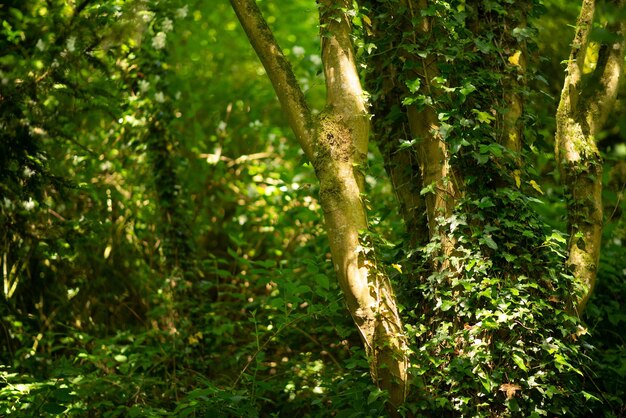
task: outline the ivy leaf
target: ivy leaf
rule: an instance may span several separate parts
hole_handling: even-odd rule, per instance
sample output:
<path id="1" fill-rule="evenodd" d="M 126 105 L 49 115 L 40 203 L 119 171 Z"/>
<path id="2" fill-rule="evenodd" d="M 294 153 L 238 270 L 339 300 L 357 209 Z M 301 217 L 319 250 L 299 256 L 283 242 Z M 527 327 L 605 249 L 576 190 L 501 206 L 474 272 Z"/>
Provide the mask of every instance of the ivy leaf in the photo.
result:
<path id="1" fill-rule="evenodd" d="M 460 90 L 460 92 L 463 96 L 467 96 L 468 95 L 476 90 L 476 88 L 473 84 L 469 83 L 466 83 Z"/>
<path id="2" fill-rule="evenodd" d="M 415 78 L 417 79 L 411 80 L 406 82 L 406 85 L 411 93 L 416 93 L 419 89 L 421 85 L 421 82 L 419 78 Z"/>
<path id="3" fill-rule="evenodd" d="M 518 367 L 524 371 L 528 371 L 528 369 L 524 362 L 524 360 L 517 354 L 513 354 L 512 357 L 513 361 L 515 362 Z"/>
<path id="4" fill-rule="evenodd" d="M 546 237 L 546 241 L 554 241 L 558 243 L 565 244 L 567 243 L 567 241 L 563 234 L 558 231 L 554 230 L 553 231 L 551 235 Z"/>
<path id="5" fill-rule="evenodd" d="M 441 310 L 445 312 L 446 311 L 447 311 L 454 306 L 455 306 L 455 302 L 454 302 L 450 300 L 446 300 L 441 303 Z"/>
<path id="6" fill-rule="evenodd" d="M 401 150 L 412 147 L 414 145 L 419 141 L 417 140 L 419 139 L 415 138 L 409 141 L 402 141 L 398 148 L 400 150 Z"/>
<path id="7" fill-rule="evenodd" d="M 483 238 L 484 243 L 490 248 L 494 250 L 496 250 L 498 249 L 498 245 L 497 244 L 492 238 L 490 235 L 485 235 Z"/>
<path id="8" fill-rule="evenodd" d="M 481 52 L 485 54 L 489 53 L 493 48 L 492 44 L 488 41 L 478 38 L 477 37 L 474 41 L 476 46 L 480 51 Z"/>
<path id="9" fill-rule="evenodd" d="M 490 154 L 498 158 L 502 157 L 503 153 L 503 148 L 501 145 L 497 144 L 490 144 L 486 145 L 482 144 L 484 145 L 480 145 L 480 152 L 483 154 Z"/>
<path id="10" fill-rule="evenodd" d="M 513 173 L 514 178 L 516 186 L 519 189 L 521 185 L 521 183 L 520 170 L 514 170 Z"/>
<path id="11" fill-rule="evenodd" d="M 477 110 L 478 109 L 473 109 L 472 112 L 477 115 L 476 116 L 479 122 L 487 124 L 491 124 L 491 122 L 495 120 L 495 117 L 490 114 L 486 112 Z"/>
<path id="12" fill-rule="evenodd" d="M 444 140 L 449 137 L 450 134 L 454 128 L 453 126 L 444 122 L 442 122 L 439 128 L 439 132 L 441 136 Z"/>
<path id="13" fill-rule="evenodd" d="M 435 184 L 434 182 L 429 185 L 421 189 L 420 194 L 420 195 L 424 195 L 428 193 L 435 193 Z"/>
<path id="14" fill-rule="evenodd" d="M 518 257 L 507 252 L 506 252 L 503 254 L 506 261 L 510 263 L 514 262 Z"/>

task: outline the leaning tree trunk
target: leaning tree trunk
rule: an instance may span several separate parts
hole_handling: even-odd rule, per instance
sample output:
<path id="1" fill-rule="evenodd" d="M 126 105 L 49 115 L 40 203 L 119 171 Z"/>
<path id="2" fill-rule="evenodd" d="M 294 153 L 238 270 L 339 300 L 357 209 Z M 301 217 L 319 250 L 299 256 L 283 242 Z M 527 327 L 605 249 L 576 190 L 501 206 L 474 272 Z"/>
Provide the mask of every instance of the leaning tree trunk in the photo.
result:
<path id="1" fill-rule="evenodd" d="M 365 249 L 360 234 L 368 227 L 365 207 L 360 195 L 364 192 L 364 177 L 362 171 L 366 163 L 369 129 L 369 115 L 356 66 L 351 37 L 350 21 L 347 13 L 352 7 L 352 1 L 320 1 L 320 25 L 322 29 L 322 55 L 327 91 L 327 102 L 324 110 L 317 118 L 313 117 L 294 76 L 290 65 L 282 53 L 254 0 L 231 0 L 232 5 L 249 39 L 265 68 L 277 94 L 291 127 L 307 157 L 311 160 L 320 183 L 320 203 L 324 213 L 334 267 L 350 313 L 358 329 L 364 344 L 374 382 L 382 389 L 388 390 L 393 405 L 397 406 L 405 400 L 408 384 L 408 350 L 392 287 L 388 277 L 377 266 L 375 260 Z"/>
<path id="2" fill-rule="evenodd" d="M 570 238 L 568 245 L 569 253 L 567 263 L 575 278 L 581 286 L 581 292 L 574 302 L 574 308 L 579 314 L 583 311 L 595 285 L 599 259 L 603 220 L 602 191 L 602 159 L 596 144 L 596 138 L 606 121 L 616 99 L 619 82 L 623 70 L 626 24 L 622 23 L 616 28 L 621 33 L 616 41 L 608 45 L 603 45 L 600 51 L 595 71 L 583 80 L 583 68 L 594 18 L 595 0 L 584 0 L 582 6 L 578 21 L 556 118 L 557 127 L 555 143 L 555 155 L 567 196 L 568 221 Z M 619 5 L 624 6 L 624 0 Z"/>

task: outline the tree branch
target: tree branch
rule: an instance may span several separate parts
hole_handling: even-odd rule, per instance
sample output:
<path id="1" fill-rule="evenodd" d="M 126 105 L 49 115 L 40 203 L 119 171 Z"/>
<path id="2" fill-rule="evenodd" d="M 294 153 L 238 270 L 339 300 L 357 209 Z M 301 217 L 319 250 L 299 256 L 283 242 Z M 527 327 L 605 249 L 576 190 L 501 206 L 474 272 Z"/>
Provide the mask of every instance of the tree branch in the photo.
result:
<path id="1" fill-rule="evenodd" d="M 360 332 L 368 359 L 372 378 L 381 389 L 389 391 L 391 403 L 387 411 L 391 417 L 399 416 L 396 408 L 404 402 L 408 391 L 408 368 L 407 341 L 396 304 L 396 299 L 388 276 L 378 269 L 375 256 L 364 251 L 361 244 L 362 232 L 367 229 L 366 209 L 361 197 L 364 187 L 364 173 L 359 169 L 367 160 L 369 129 L 369 118 L 366 101 L 359 77 L 352 41 L 352 27 L 349 13 L 353 6 L 352 0 L 318 0 L 320 7 L 320 22 L 322 42 L 322 54 L 327 90 L 327 105 L 317 121 L 314 167 L 320 183 L 320 203 L 323 209 L 330 242 L 331 251 L 340 286 L 345 296 L 347 306 Z"/>
<path id="2" fill-rule="evenodd" d="M 613 29 L 618 33 L 619 37 L 617 40 L 608 45 L 602 47 L 598 61 L 598 65 L 594 71 L 599 74 L 599 82 L 592 93 L 585 112 L 587 122 L 590 128 L 591 135 L 596 136 L 605 124 L 616 99 L 624 64 L 624 58 L 626 47 L 626 25 L 623 21 L 618 24 L 614 25 Z M 624 7 L 625 1 L 620 1 L 620 7 Z"/>
<path id="3" fill-rule="evenodd" d="M 582 71 L 584 63 L 595 11 L 595 0 L 583 0 L 583 2 L 577 23 L 576 30 L 567 67 L 567 75 L 565 79 L 557 114 L 571 114 L 577 111 L 577 100 L 581 90 Z"/>
<path id="4" fill-rule="evenodd" d="M 297 82 L 291 66 L 274 37 L 261 12 L 254 0 L 229 0 L 250 42 L 261 61 L 273 86 L 289 124 L 306 156 L 312 161 L 313 155 L 313 125 L 311 113 L 303 93 Z"/>

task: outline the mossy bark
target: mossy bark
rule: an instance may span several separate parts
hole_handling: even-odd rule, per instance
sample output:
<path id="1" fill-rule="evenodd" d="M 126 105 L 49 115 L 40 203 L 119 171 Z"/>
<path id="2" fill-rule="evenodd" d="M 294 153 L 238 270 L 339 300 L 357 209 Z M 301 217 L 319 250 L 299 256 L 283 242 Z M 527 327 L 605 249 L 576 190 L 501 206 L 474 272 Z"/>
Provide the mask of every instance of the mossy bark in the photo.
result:
<path id="1" fill-rule="evenodd" d="M 596 138 L 603 126 L 615 101 L 624 62 L 626 24 L 622 23 L 611 28 L 620 34 L 616 41 L 602 47 L 595 71 L 591 76 L 583 78 L 583 68 L 595 11 L 595 0 L 583 0 L 568 64 L 566 76 L 556 117 L 557 127 L 555 142 L 555 156 L 567 194 L 568 220 L 570 238 L 568 246 L 569 251 L 567 264 L 582 288 L 573 307 L 579 314 L 583 311 L 592 293 L 595 283 L 599 259 L 603 220 L 602 193 L 602 158 L 596 144 Z M 620 6 L 624 8 L 624 1 L 620 1 Z"/>
<path id="2" fill-rule="evenodd" d="M 365 206 L 361 198 L 364 188 L 364 178 L 361 171 L 366 163 L 369 131 L 369 115 L 356 66 L 351 37 L 350 19 L 346 12 L 352 8 L 352 1 L 319 0 L 322 46 L 322 55 L 327 92 L 327 106 L 317 118 L 313 118 L 288 63 L 253 0 L 230 0 L 250 41 L 260 58 L 275 89 L 287 118 L 307 157 L 311 160 L 320 183 L 320 201 L 324 214 L 334 267 L 349 310 L 363 340 L 373 380 L 380 388 L 388 391 L 393 405 L 388 412 L 397 415 L 396 407 L 405 401 L 408 383 L 408 349 L 395 298 L 389 278 L 378 269 L 374 258 L 364 252 L 359 237 L 368 227 Z"/>

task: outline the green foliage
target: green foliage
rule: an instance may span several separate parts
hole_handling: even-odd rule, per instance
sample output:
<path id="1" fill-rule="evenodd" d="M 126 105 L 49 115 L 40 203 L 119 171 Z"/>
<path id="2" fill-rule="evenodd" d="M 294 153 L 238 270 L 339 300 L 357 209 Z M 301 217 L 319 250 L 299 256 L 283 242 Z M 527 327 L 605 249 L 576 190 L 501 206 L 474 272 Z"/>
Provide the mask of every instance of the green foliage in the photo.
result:
<path id="1" fill-rule="evenodd" d="M 34 1 L 5 1 L 0 7 L 0 268 L 3 281 L 0 328 L 0 416 L 24 416 L 385 416 L 386 393 L 373 386 L 359 337 L 341 298 L 329 254 L 311 166 L 304 165 L 261 67 L 226 2 L 140 1 Z M 432 44 L 415 40 L 413 30 L 401 30 L 399 38 L 370 39 L 368 29 L 387 18 L 370 6 L 353 15 L 359 57 L 384 53 L 399 64 L 404 105 L 433 106 L 467 191 L 451 219 L 440 219 L 441 228 L 459 244 L 452 260 L 438 260 L 438 237 L 423 247 L 407 248 L 393 194 L 377 151 L 370 152 L 367 176 L 371 243 L 377 247 L 380 265 L 399 285 L 411 343 L 414 385 L 404 410 L 420 415 L 624 415 L 624 379 L 624 216 L 623 180 L 618 169 L 623 155 L 623 126 L 613 127 L 603 147 L 608 163 L 605 196 L 612 213 L 607 223 L 598 287 L 586 318 L 589 335 L 583 336 L 584 324 L 562 312 L 572 294 L 572 278 L 562 268 L 564 239 L 555 229 L 562 227 L 562 207 L 549 174 L 549 110 L 534 91 L 536 82 L 554 94 L 562 71 L 546 71 L 545 83 L 531 71 L 521 75 L 510 61 L 521 41 L 548 56 L 568 47 L 555 43 L 566 34 L 533 44 L 534 27 L 518 25 L 518 12 L 532 2 L 491 1 L 478 3 L 434 1 L 422 14 L 438 19 Z M 316 8 L 311 2 L 258 2 L 293 65 L 313 109 L 320 109 L 323 97 Z M 519 123 L 536 152 L 516 155 L 502 146 L 496 132 L 508 105 L 495 91 L 519 76 L 519 93 L 531 103 Z M 403 58 L 405 54 L 437 57 L 442 61 L 437 78 L 419 75 L 420 68 Z M 559 10 L 540 20 L 550 29 L 567 28 L 559 16 L 572 13 L 572 6 L 561 1 Z M 388 127 L 398 123 L 404 112 L 399 103 L 387 119 Z M 420 138 L 401 137 L 400 149 L 414 150 Z M 450 264 L 448 273 L 435 273 L 433 262 Z M 516 26 L 510 35 L 500 33 L 503 24 Z M 543 203 L 534 195 L 537 188 L 547 193 Z M 476 6 L 488 18 L 476 23 Z M 387 22 L 390 35 L 402 22 Z M 435 192 L 433 185 L 425 185 L 422 196 Z M 399 2 L 377 2 L 395 9 Z"/>
<path id="2" fill-rule="evenodd" d="M 578 345 L 574 343 L 583 329 L 577 319 L 565 313 L 575 281 L 563 269 L 565 239 L 557 233 L 546 234 L 527 203 L 528 199 L 518 191 L 505 189 L 481 194 L 481 200 L 466 197 L 453 218 L 443 225 L 458 242 L 454 257 L 449 260 L 451 273 L 435 273 L 415 285 L 411 292 L 415 305 L 409 315 L 414 319 L 406 326 L 416 343 L 414 358 L 417 392 L 414 406 L 419 411 L 452 411 L 473 416 L 510 415 L 585 415 L 592 405 L 589 401 L 595 396 L 581 392 L 583 370 L 589 363 Z M 438 245 L 435 241 L 425 249 L 425 253 L 436 252 Z M 494 204 L 484 205 L 487 198 Z M 496 222 L 485 224 L 486 219 Z"/>
<path id="3" fill-rule="evenodd" d="M 405 85 L 402 105 L 434 110 L 439 122 L 436 134 L 449 146 L 454 179 L 463 193 L 452 217 L 437 219 L 440 229 L 454 245 L 451 256 L 446 255 L 437 233 L 426 246 L 409 249 L 404 263 L 403 298 L 414 355 L 412 363 L 416 390 L 407 406 L 414 414 L 432 415 L 494 416 L 587 415 L 601 404 L 602 394 L 590 384 L 593 349 L 586 342 L 584 325 L 566 313 L 576 292 L 575 280 L 564 268 L 566 237 L 549 230 L 535 212 L 540 200 L 533 195 L 544 193 L 532 164 L 536 157 L 524 149 L 520 155 L 503 145 L 509 132 L 519 130 L 531 150 L 535 150 L 537 110 L 527 107 L 514 126 L 505 126 L 512 105 L 504 92 L 508 89 L 528 101 L 538 100 L 529 86 L 536 82 L 534 54 L 536 30 L 526 22 L 528 18 L 536 19 L 542 8 L 534 2 L 493 1 L 477 3 L 434 1 L 420 12 L 395 2 L 366 2 L 364 12 L 373 23 L 368 39 L 378 46 L 371 56 L 375 60 L 385 50 L 385 65 L 392 65 Z M 385 97 L 388 75 L 373 65 L 372 97 Z M 417 151 L 421 138 L 408 138 L 397 148 Z M 434 184 L 425 184 L 420 195 L 441 193 Z M 430 19 L 428 36 L 415 37 L 422 30 L 423 19 Z M 386 116 L 389 125 L 399 122 L 397 112 Z M 382 138 L 382 148 L 397 137 Z M 389 16 L 394 16 L 393 24 L 388 26 Z M 392 263 L 402 263 L 397 257 Z"/>

